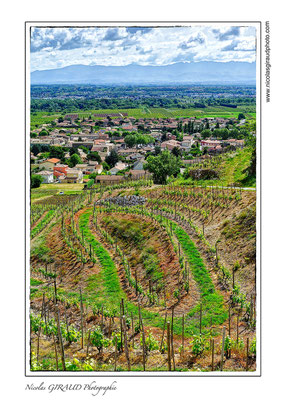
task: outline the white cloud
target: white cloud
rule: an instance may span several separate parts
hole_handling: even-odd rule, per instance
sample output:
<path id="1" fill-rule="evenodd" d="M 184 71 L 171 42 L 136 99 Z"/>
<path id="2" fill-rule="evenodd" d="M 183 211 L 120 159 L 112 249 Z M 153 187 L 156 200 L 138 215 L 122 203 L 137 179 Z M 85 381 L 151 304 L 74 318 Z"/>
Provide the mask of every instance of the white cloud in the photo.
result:
<path id="1" fill-rule="evenodd" d="M 251 27 L 224 26 L 205 26 L 162 27 L 155 28 L 131 27 L 110 27 L 66 28 L 58 27 L 50 28 L 34 27 L 31 32 L 31 70 L 56 68 L 73 64 L 124 65 L 135 63 L 146 65 L 162 65 L 180 61 L 226 61 L 237 60 L 251 62 L 255 61 L 255 28 Z"/>

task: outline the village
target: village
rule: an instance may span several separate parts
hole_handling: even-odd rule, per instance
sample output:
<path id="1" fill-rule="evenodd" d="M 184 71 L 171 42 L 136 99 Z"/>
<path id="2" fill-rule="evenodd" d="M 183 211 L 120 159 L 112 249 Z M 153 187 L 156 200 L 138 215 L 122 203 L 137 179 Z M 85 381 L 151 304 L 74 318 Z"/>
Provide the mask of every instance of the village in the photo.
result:
<path id="1" fill-rule="evenodd" d="M 95 183 L 109 184 L 128 179 L 136 180 L 151 175 L 143 168 L 148 156 L 158 154 L 166 149 L 182 159 L 182 168 L 192 163 L 196 157 L 207 157 L 244 147 L 243 130 L 246 120 L 242 114 L 238 119 L 232 118 L 197 118 L 193 117 L 185 118 L 138 118 L 128 117 L 128 113 L 102 113 L 80 119 L 78 114 L 68 114 L 55 120 L 50 124 L 44 124 L 31 131 L 31 163 L 33 173 L 42 177 L 42 183 L 88 183 L 92 178 Z M 126 138 L 131 135 L 139 135 L 148 139 L 131 146 Z M 49 151 L 41 151 L 45 149 L 56 148 L 63 150 L 62 157 L 49 156 Z M 73 154 L 77 155 L 73 163 L 71 159 Z"/>

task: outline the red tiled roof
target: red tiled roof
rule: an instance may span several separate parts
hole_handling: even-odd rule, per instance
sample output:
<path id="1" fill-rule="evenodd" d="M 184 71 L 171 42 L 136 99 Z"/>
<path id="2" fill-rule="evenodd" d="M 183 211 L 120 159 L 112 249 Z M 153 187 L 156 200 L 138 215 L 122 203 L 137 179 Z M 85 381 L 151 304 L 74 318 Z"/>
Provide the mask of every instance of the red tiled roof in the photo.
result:
<path id="1" fill-rule="evenodd" d="M 60 162 L 60 160 L 55 158 L 50 158 L 52 159 L 48 159 L 45 161 L 51 162 L 55 164 L 59 162 Z"/>

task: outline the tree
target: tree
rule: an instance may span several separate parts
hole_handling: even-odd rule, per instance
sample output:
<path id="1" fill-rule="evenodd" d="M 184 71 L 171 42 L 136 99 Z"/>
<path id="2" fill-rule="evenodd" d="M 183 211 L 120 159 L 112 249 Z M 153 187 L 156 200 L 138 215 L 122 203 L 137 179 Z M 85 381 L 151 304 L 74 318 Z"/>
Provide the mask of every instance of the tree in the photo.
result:
<path id="1" fill-rule="evenodd" d="M 87 158 L 88 160 L 97 161 L 99 163 L 101 162 L 101 158 L 98 152 L 96 151 L 92 152 L 91 152 L 87 154 Z"/>
<path id="2" fill-rule="evenodd" d="M 31 152 L 35 155 L 33 156 L 37 156 L 39 152 L 40 154 L 41 150 L 41 145 L 39 144 L 33 144 L 31 147 Z"/>
<path id="3" fill-rule="evenodd" d="M 71 147 L 69 151 L 71 157 L 73 154 L 75 154 L 79 155 L 78 148 L 74 147 Z"/>
<path id="4" fill-rule="evenodd" d="M 73 168 L 75 165 L 83 163 L 82 162 L 80 156 L 77 154 L 73 154 L 70 158 L 69 163 L 68 161 L 69 167 Z"/>
<path id="5" fill-rule="evenodd" d="M 117 162 L 119 161 L 119 157 L 117 152 L 115 151 L 117 150 L 112 149 L 109 155 L 105 158 L 105 162 L 111 167 L 114 167 Z"/>
<path id="6" fill-rule="evenodd" d="M 95 182 L 95 180 L 98 175 L 98 173 L 94 172 L 88 175 L 89 180 L 90 179 L 93 179 Z"/>
<path id="7" fill-rule="evenodd" d="M 182 156 L 182 152 L 180 148 L 176 146 L 176 148 L 175 146 L 172 150 L 172 154 L 176 156 L 176 157 L 180 157 Z"/>
<path id="8" fill-rule="evenodd" d="M 155 183 L 160 184 L 166 184 L 167 178 L 169 176 L 175 176 L 179 173 L 181 164 L 181 160 L 172 154 L 168 150 L 164 150 L 160 155 L 156 156 L 149 156 L 146 161 L 148 161 L 144 165 L 144 169 L 147 170 L 153 174 L 153 178 Z"/>
<path id="9" fill-rule="evenodd" d="M 36 188 L 40 187 L 40 186 L 43 181 L 43 177 L 39 175 L 32 175 L 31 178 L 31 188 Z"/>
<path id="10" fill-rule="evenodd" d="M 89 151 L 88 148 L 84 147 L 86 146 L 81 145 L 80 147 L 79 145 L 79 149 L 84 150 L 82 151 L 86 154 L 88 154 Z"/>
<path id="11" fill-rule="evenodd" d="M 245 115 L 243 113 L 239 113 L 238 116 L 238 120 L 245 119 Z"/>
<path id="12" fill-rule="evenodd" d="M 49 134 L 49 132 L 47 130 L 43 129 L 39 132 L 39 136 L 48 136 Z"/>
<path id="13" fill-rule="evenodd" d="M 64 147 L 58 146 L 51 146 L 50 149 L 50 157 L 53 158 L 57 158 L 61 160 L 62 161 L 64 161 L 65 152 L 63 148 Z"/>
<path id="14" fill-rule="evenodd" d="M 201 133 L 201 135 L 202 139 L 206 139 L 210 137 L 211 136 L 211 132 L 210 129 L 204 129 Z"/>
<path id="15" fill-rule="evenodd" d="M 130 134 L 126 136 L 125 136 L 124 140 L 128 147 L 138 146 L 140 144 L 144 145 L 151 143 L 152 143 L 156 140 L 151 136 L 138 133 L 136 134 Z"/>
<path id="16" fill-rule="evenodd" d="M 161 153 L 161 149 L 160 146 L 155 146 L 155 150 L 154 148 L 155 152 L 155 155 L 159 155 Z"/>
<path id="17" fill-rule="evenodd" d="M 130 135 L 132 134 L 125 136 L 124 141 L 127 146 L 131 148 L 135 146 L 136 142 L 136 140 L 135 135 Z"/>

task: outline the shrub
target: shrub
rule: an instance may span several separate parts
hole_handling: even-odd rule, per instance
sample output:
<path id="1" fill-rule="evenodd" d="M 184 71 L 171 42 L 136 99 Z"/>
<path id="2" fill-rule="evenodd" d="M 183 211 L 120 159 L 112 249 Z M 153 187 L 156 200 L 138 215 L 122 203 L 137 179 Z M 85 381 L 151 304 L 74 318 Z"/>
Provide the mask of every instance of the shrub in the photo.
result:
<path id="1" fill-rule="evenodd" d="M 40 186 L 43 181 L 43 177 L 39 175 L 32 175 L 31 178 L 31 188 L 36 188 L 40 187 Z"/>

